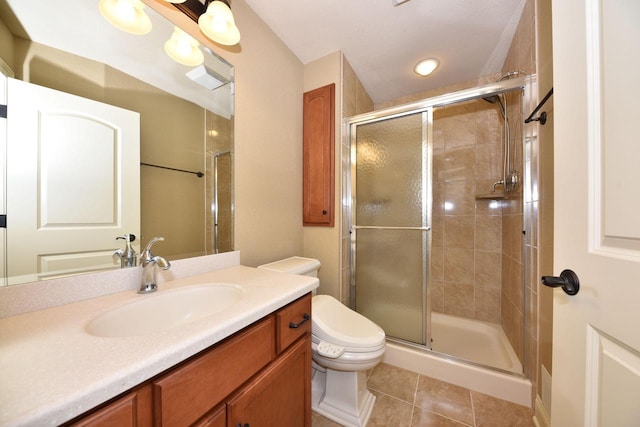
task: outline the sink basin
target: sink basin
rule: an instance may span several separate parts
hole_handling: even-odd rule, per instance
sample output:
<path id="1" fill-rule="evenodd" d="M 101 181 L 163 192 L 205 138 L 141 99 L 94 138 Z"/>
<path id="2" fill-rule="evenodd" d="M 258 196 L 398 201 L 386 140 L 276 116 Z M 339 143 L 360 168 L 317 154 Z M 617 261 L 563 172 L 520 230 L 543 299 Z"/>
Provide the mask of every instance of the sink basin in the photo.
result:
<path id="1" fill-rule="evenodd" d="M 151 295 L 139 295 L 136 301 L 112 309 L 98 316 L 87 324 L 86 331 L 92 335 L 104 337 L 119 337 L 136 336 L 165 331 L 170 329 L 189 324 L 224 310 L 240 300 L 245 292 L 235 284 L 211 284 L 195 285 L 166 291 L 160 290 L 156 293 Z"/>

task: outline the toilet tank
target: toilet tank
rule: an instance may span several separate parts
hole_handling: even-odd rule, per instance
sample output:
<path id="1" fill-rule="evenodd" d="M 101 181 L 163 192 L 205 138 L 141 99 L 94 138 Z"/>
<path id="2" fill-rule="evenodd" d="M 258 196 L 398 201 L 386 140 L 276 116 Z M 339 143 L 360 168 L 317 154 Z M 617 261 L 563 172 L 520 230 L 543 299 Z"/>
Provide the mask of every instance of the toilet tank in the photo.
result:
<path id="1" fill-rule="evenodd" d="M 315 259 L 296 256 L 258 266 L 258 268 L 274 271 L 313 277 L 318 277 L 317 273 L 321 265 L 321 263 L 316 259 Z"/>

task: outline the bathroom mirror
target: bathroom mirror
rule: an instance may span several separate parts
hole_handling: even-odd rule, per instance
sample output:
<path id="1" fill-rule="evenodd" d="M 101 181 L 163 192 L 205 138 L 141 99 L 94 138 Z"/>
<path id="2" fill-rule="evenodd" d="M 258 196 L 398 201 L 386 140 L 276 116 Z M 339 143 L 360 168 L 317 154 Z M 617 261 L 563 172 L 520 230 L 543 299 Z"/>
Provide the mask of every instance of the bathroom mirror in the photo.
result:
<path id="1" fill-rule="evenodd" d="M 11 45 L 0 44 L 0 58 L 7 74 L 20 80 L 139 113 L 140 128 L 139 201 L 140 219 L 134 249 L 138 252 L 156 235 L 166 239 L 155 247 L 156 252 L 171 260 L 233 250 L 233 66 L 203 46 L 204 62 L 201 66 L 185 66 L 174 61 L 165 53 L 164 45 L 174 32 L 174 26 L 149 7 L 143 8 L 152 21 L 152 31 L 144 35 L 133 35 L 115 28 L 100 15 L 97 2 L 17 0 L 0 0 L 0 28 L 3 40 L 12 39 Z M 103 245 L 96 249 L 100 256 L 86 256 L 84 265 L 65 266 L 66 259 L 37 255 L 36 271 L 13 273 L 15 260 L 13 242 L 29 246 L 28 238 L 11 229 L 17 218 L 8 201 L 7 206 L 7 228 L 2 230 L 5 250 L 5 284 L 16 284 L 49 278 L 116 268 L 110 254 L 125 246 L 115 230 L 110 246 Z M 85 197 L 71 197 L 69 205 L 82 204 Z M 8 193 L 18 180 L 7 177 Z M 138 180 L 120 182 L 116 185 L 122 189 Z M 24 198 L 40 199 L 34 194 L 23 193 Z M 47 184 L 39 181 L 38 190 Z M 63 243 L 66 237 L 56 237 Z M 46 269 L 56 264 L 62 267 Z"/>

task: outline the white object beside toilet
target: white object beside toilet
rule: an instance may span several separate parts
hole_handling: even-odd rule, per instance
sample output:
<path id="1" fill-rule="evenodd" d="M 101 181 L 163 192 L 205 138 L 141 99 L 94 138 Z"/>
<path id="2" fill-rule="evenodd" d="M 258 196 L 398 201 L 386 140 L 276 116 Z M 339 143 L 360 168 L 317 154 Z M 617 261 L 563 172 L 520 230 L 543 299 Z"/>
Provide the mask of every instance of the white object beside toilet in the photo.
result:
<path id="1" fill-rule="evenodd" d="M 362 427 L 366 425 L 371 414 L 375 401 L 375 396 L 368 391 L 366 383 L 366 371 L 376 366 L 382 359 L 386 347 L 384 331 L 377 325 L 358 313 L 350 309 L 331 296 L 325 295 L 315 295 L 312 299 L 312 348 L 313 368 L 312 391 L 312 409 L 318 413 L 345 426 Z M 318 260 L 300 257 L 292 257 L 257 267 L 291 274 L 297 274 L 316 277 L 320 264 Z"/>

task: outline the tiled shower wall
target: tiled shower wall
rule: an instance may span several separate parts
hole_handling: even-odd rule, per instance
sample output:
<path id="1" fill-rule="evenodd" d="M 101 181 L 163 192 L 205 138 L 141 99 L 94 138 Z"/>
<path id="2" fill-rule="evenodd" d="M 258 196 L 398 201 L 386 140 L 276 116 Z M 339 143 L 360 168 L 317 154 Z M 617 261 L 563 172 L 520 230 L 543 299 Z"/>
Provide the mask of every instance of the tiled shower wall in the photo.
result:
<path id="1" fill-rule="evenodd" d="M 503 253 L 503 260 L 507 260 L 509 266 L 503 266 L 511 277 L 527 278 L 524 285 L 503 283 L 503 295 L 510 295 L 511 301 L 503 301 L 503 326 L 515 348 L 519 349 L 524 347 L 522 358 L 525 376 L 532 382 L 532 402 L 538 391 L 539 376 L 538 307 L 538 293 L 539 281 L 537 277 L 538 255 L 538 226 L 540 219 L 538 215 L 538 164 L 537 157 L 539 140 L 531 135 L 537 134 L 537 123 L 524 125 L 523 121 L 535 107 L 539 98 L 537 93 L 533 93 L 533 105 L 526 105 L 523 117 L 517 122 L 524 126 L 525 139 L 524 152 L 519 161 L 524 164 L 519 169 L 528 182 L 523 194 L 524 200 L 520 201 L 517 206 L 509 204 L 503 208 L 504 212 L 503 225 L 507 224 L 503 241 L 511 242 L 509 247 Z M 530 74 L 536 73 L 537 64 L 536 55 L 536 0 L 527 0 L 502 69 L 504 71 L 521 70 Z M 525 260 L 517 258 L 523 256 L 523 252 L 527 254 Z M 514 247 L 516 240 L 521 247 Z M 514 117 L 518 113 L 510 110 Z M 524 229 L 527 235 L 522 235 Z M 521 234 L 516 239 L 516 233 Z M 523 332 L 522 327 L 524 322 L 525 327 Z"/>
<path id="2" fill-rule="evenodd" d="M 480 100 L 474 100 L 434 110 L 433 141 L 433 225 L 431 263 L 431 306 L 433 311 L 500 324 L 501 296 L 502 224 L 500 203 L 494 197 L 503 191 L 499 185 L 492 194 L 493 184 L 502 178 L 502 119 L 497 105 Z"/>

